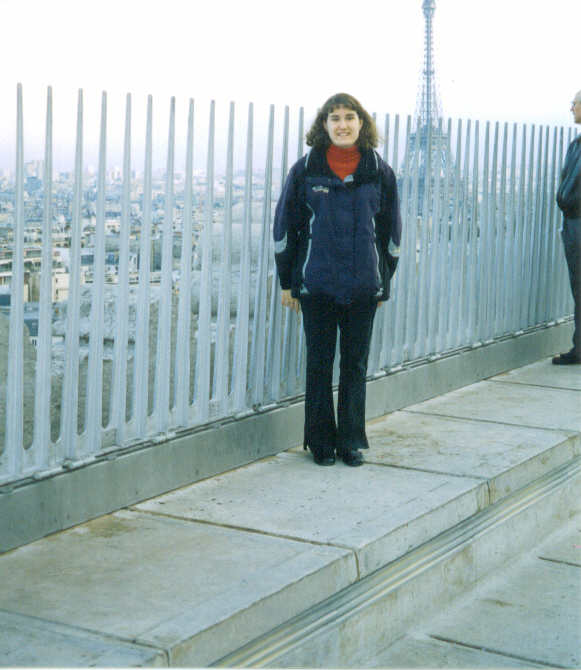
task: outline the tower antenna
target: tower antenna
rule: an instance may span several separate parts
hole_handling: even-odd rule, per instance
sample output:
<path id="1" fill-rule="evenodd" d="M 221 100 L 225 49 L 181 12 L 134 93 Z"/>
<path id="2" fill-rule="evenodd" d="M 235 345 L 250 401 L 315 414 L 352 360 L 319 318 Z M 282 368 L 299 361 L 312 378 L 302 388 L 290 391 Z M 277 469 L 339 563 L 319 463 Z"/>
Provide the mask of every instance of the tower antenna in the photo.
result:
<path id="1" fill-rule="evenodd" d="M 433 21 L 436 5 L 435 0 L 422 0 L 422 8 L 425 20 L 424 59 L 414 121 L 414 129 L 410 134 L 407 150 L 409 165 L 418 165 L 419 175 L 419 192 L 423 194 L 426 184 L 433 187 L 435 175 L 439 172 L 442 177 L 448 169 L 453 180 L 453 163 L 450 147 L 450 139 L 443 122 L 440 102 L 436 84 L 433 48 Z M 422 197 L 418 203 L 418 216 L 424 215 Z"/>
<path id="2" fill-rule="evenodd" d="M 423 128 L 427 126 L 437 127 L 442 114 L 436 82 L 434 63 L 433 38 L 433 21 L 436 5 L 435 0 L 423 0 L 422 8 L 425 19 L 424 54 L 424 62 L 416 109 L 416 129 Z"/>

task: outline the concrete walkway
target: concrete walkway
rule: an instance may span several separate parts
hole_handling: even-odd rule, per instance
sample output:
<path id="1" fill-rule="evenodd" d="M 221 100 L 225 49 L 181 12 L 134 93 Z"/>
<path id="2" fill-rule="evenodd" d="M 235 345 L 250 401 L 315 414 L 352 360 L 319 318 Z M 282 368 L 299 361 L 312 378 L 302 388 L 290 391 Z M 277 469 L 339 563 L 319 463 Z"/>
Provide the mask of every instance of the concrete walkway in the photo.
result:
<path id="1" fill-rule="evenodd" d="M 317 467 L 299 447 L 29 544 L 0 556 L 0 665 L 11 667 L 177 665 L 205 668 L 211 664 L 346 667 L 446 667 L 444 649 L 492 649 L 492 666 L 534 664 L 577 668 L 581 663 L 580 620 L 571 614 L 580 606 L 580 552 L 581 367 L 553 367 L 549 358 L 369 422 L 370 449 L 364 467 Z M 474 584 L 484 588 L 491 576 L 499 580 L 477 606 L 461 599 Z M 542 549 L 542 561 L 528 553 L 551 532 L 559 531 L 559 542 Z M 495 622 L 494 644 L 481 632 L 480 618 L 489 614 Z M 536 610 L 527 599 L 527 585 L 543 583 Z M 448 667 L 471 667 L 473 657 L 459 655 Z M 499 576 L 514 567 L 522 571 L 504 583 Z"/>
<path id="2" fill-rule="evenodd" d="M 378 653 L 369 667 L 384 668 L 507 668 L 511 667 L 528 668 L 535 667 L 578 668 L 581 664 L 581 525 L 578 520 L 558 530 L 532 551 L 528 552 L 519 560 L 485 580 L 436 617 L 417 626 L 389 648 Z"/>

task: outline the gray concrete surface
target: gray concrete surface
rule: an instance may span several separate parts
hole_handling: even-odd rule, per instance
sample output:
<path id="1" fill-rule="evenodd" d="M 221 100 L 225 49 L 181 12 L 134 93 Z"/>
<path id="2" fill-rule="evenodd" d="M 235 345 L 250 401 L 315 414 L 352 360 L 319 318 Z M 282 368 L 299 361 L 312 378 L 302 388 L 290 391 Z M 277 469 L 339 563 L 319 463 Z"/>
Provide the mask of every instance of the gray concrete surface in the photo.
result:
<path id="1" fill-rule="evenodd" d="M 435 668 L 530 668 L 541 667 L 546 668 L 544 664 L 539 664 L 526 660 L 513 658 L 485 650 L 467 647 L 451 642 L 444 642 L 418 633 L 412 636 L 406 636 L 387 651 L 380 653 L 368 667 L 387 668 L 422 668 L 426 667 Z"/>
<path id="2" fill-rule="evenodd" d="M 262 632 L 349 585 L 357 578 L 355 562 L 351 552 L 341 548 L 294 542 L 284 538 L 219 527 L 213 524 L 194 524 L 164 515 L 152 515 L 126 510 L 96 520 L 13 551 L 0 558 L 0 610 L 69 626 L 105 636 L 180 653 L 190 638 L 196 639 L 196 663 L 203 666 L 213 659 L 216 638 L 234 648 L 256 633 L 258 623 L 262 620 Z M 249 608 L 254 608 L 254 617 L 245 617 Z"/>
<path id="3" fill-rule="evenodd" d="M 578 668 L 581 663 L 581 520 L 577 519 L 555 533 L 542 544 L 510 566 L 486 580 L 459 600 L 453 607 L 431 621 L 425 622 L 389 648 L 378 654 L 370 667 L 400 668 L 420 667 L 429 659 L 429 667 L 555 667 Z"/>
<path id="4" fill-rule="evenodd" d="M 547 366 L 547 362 L 543 359 L 535 363 L 495 376 L 494 380 L 514 383 L 574 390 L 581 390 L 581 375 L 577 366 Z"/>
<path id="5" fill-rule="evenodd" d="M 515 376 L 501 380 L 483 381 L 427 401 L 408 411 L 506 424 L 577 432 L 581 431 L 581 403 L 578 392 L 549 386 L 517 384 Z"/>
<path id="6" fill-rule="evenodd" d="M 398 558 L 444 530 L 483 509 L 488 503 L 486 483 L 469 477 L 459 477 L 381 467 L 370 463 L 360 468 L 350 468 L 339 461 L 334 468 L 313 467 L 312 456 L 301 453 L 281 455 L 214 478 L 138 506 L 138 510 L 165 514 L 193 521 L 203 519 L 218 526 L 227 525 L 310 542 L 323 543 L 350 549 L 356 555 L 360 578 Z"/>
<path id="7" fill-rule="evenodd" d="M 373 447 L 366 459 L 373 463 L 392 466 L 407 471 L 418 470 L 486 480 L 492 503 L 547 471 L 548 459 L 555 468 L 580 453 L 581 446 L 573 431 L 539 429 L 526 426 L 430 414 L 428 402 L 369 422 L 367 433 Z M 462 411 L 463 397 L 451 411 Z"/>
<path id="8" fill-rule="evenodd" d="M 579 496 L 581 440 L 581 367 L 559 371 L 546 358 L 525 368 L 461 389 L 370 422 L 368 463 L 361 468 L 314 466 L 311 456 L 298 447 L 0 554 L 0 665 L 14 667 L 173 665 L 207 667 L 261 639 L 258 665 L 300 665 L 308 667 L 373 666 L 374 649 L 386 649 L 438 603 L 445 607 L 491 571 L 508 563 L 558 525 L 576 523 L 581 511 Z M 576 657 L 574 606 L 580 604 L 579 591 L 571 586 L 579 570 L 579 557 L 568 536 L 562 535 L 528 565 L 525 580 L 507 583 L 500 579 L 476 614 L 464 600 L 456 616 L 400 641 L 411 667 L 441 667 L 453 646 L 459 666 L 497 665 L 495 655 L 518 668 L 522 660 L 571 667 Z M 474 624 L 485 606 L 498 625 L 498 645 L 488 648 L 484 658 L 476 652 L 487 643 Z M 527 585 L 535 580 L 546 585 L 545 592 L 554 600 L 531 607 Z M 560 633 L 542 653 L 543 641 L 526 632 L 526 623 Z M 518 623 L 508 614 L 518 611 Z M 282 641 L 275 652 L 277 634 Z"/>

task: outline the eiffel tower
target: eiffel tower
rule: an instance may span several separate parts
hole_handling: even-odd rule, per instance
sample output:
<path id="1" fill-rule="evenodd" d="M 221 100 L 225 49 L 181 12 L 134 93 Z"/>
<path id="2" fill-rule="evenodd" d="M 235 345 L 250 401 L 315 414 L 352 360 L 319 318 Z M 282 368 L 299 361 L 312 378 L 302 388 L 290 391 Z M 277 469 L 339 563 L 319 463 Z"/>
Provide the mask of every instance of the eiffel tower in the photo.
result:
<path id="1" fill-rule="evenodd" d="M 435 0 L 423 0 L 422 5 L 425 22 L 424 62 L 414 118 L 413 129 L 410 135 L 407 150 L 408 154 L 407 159 L 411 171 L 416 164 L 418 168 L 418 182 L 419 194 L 423 193 L 426 185 L 426 179 L 429 175 L 431 185 L 439 170 L 441 178 L 445 175 L 447 169 L 452 168 L 453 164 L 450 146 L 450 139 L 443 124 L 441 104 L 436 83 L 433 50 L 433 19 L 436 5 Z M 420 196 L 418 215 L 421 215 L 422 201 Z"/>

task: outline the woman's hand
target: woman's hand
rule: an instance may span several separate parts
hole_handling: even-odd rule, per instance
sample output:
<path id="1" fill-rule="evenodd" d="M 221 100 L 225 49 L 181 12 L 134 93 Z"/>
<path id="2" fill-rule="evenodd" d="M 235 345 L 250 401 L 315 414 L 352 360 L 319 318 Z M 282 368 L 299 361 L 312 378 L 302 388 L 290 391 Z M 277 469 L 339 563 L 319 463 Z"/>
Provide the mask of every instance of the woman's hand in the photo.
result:
<path id="1" fill-rule="evenodd" d="M 284 307 L 287 307 L 292 309 L 298 314 L 300 310 L 300 304 L 298 299 L 292 297 L 290 288 L 289 290 L 281 290 L 281 302 Z"/>

